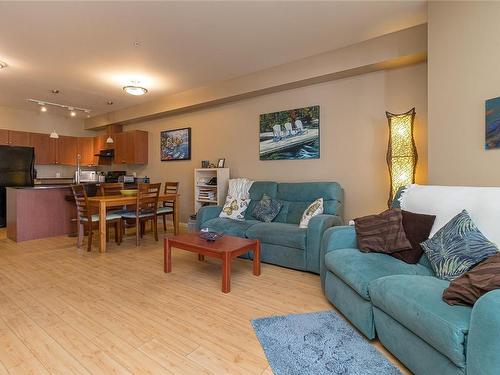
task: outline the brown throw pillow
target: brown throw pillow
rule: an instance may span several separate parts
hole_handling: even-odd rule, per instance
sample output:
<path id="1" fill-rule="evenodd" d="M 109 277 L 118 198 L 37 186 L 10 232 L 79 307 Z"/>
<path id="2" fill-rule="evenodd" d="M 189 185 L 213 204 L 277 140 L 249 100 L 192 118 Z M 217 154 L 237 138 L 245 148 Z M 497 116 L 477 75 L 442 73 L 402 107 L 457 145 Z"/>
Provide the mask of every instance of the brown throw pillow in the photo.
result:
<path id="1" fill-rule="evenodd" d="M 500 253 L 499 253 L 480 263 L 469 271 L 452 281 L 443 293 L 443 300 L 450 305 L 473 305 L 480 297 L 488 292 L 496 289 L 500 289 Z"/>
<path id="2" fill-rule="evenodd" d="M 355 227 L 357 238 L 358 248 L 364 252 L 374 252 L 390 254 L 398 251 L 413 249 L 405 234 L 402 222 L 402 213 L 400 209 L 389 209 L 377 215 L 371 215 L 355 219 Z"/>
<path id="3" fill-rule="evenodd" d="M 428 239 L 436 216 L 432 215 L 419 214 L 402 210 L 402 220 L 405 233 L 413 249 L 392 253 L 391 255 L 398 259 L 410 264 L 416 264 L 420 259 L 423 253 L 423 250 L 420 243 Z"/>

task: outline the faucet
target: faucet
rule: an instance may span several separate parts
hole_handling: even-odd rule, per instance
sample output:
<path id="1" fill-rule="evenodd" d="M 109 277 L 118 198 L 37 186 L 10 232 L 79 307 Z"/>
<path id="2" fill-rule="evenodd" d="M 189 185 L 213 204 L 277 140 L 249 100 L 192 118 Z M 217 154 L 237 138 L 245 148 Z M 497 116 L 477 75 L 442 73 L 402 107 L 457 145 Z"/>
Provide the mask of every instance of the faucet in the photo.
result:
<path id="1" fill-rule="evenodd" d="M 79 154 L 78 153 L 76 158 L 77 164 L 77 169 L 75 175 L 75 183 L 78 184 L 80 183 L 81 173 L 81 167 L 80 165 L 81 155 Z"/>

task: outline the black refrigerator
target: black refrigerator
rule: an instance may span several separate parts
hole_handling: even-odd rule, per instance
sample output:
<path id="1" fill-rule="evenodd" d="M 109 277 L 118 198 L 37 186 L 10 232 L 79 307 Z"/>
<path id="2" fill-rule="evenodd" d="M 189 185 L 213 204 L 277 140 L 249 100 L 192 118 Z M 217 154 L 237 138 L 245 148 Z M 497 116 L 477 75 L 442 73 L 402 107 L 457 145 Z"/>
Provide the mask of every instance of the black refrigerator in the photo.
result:
<path id="1" fill-rule="evenodd" d="M 6 187 L 19 186 L 34 186 L 34 149 L 30 147 L 22 147 L 0 146 L 0 227 L 6 227 Z"/>

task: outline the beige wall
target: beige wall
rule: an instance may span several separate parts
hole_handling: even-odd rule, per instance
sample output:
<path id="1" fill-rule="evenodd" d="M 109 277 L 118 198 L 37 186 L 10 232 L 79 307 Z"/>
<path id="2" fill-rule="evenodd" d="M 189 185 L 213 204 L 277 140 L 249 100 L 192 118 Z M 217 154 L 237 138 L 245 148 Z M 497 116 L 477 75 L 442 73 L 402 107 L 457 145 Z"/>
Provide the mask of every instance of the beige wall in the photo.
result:
<path id="1" fill-rule="evenodd" d="M 92 136 L 96 134 L 94 131 L 88 131 L 84 130 L 82 119 L 74 119 L 48 113 L 43 113 L 36 111 L 29 111 L 0 106 L 0 129 L 4 129 L 43 133 L 50 133 L 54 130 L 61 135 L 84 136 Z M 59 173 L 64 177 L 72 176 L 75 169 L 74 167 L 58 166 L 37 166 L 38 177 L 55 177 L 55 173 Z"/>
<path id="2" fill-rule="evenodd" d="M 417 179 L 423 184 L 427 178 L 427 134 L 426 130 L 427 108 L 427 67 L 424 63 L 403 68 L 377 72 L 257 97 L 207 109 L 128 126 L 127 129 L 143 129 L 149 131 L 149 165 L 135 169 L 139 175 L 148 175 L 155 181 L 177 180 L 181 182 L 181 202 L 182 222 L 193 210 L 193 169 L 200 166 L 201 160 L 225 158 L 232 177 L 246 177 L 257 180 L 294 181 L 337 181 L 345 188 L 345 219 L 378 212 L 385 208 L 389 189 L 387 168 L 385 160 L 388 132 L 385 111 L 402 112 L 415 106 L 417 111 L 416 124 L 416 136 L 419 159 Z M 321 158 L 317 160 L 289 161 L 259 161 L 259 138 L 258 140 L 259 114 L 312 105 L 320 104 L 321 120 Z M 192 161 L 160 162 L 159 131 L 180 127 L 192 127 Z"/>
<path id="3" fill-rule="evenodd" d="M 484 103 L 486 99 L 500 96 L 500 85 L 499 66 L 500 52 L 496 38 L 500 33 L 500 25 L 497 18 L 500 13 L 500 2 L 429 2 L 428 63 L 429 139 L 429 183 L 448 185 L 495 186 L 500 185 L 500 150 L 485 150 L 485 122 Z"/>

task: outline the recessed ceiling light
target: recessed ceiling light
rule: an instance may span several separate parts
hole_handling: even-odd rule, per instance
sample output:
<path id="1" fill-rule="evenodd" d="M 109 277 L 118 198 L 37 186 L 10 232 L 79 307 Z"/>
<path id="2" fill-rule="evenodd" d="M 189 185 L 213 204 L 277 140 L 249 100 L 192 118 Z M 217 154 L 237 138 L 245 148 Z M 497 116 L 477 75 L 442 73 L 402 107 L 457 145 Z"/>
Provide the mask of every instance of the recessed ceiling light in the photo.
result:
<path id="1" fill-rule="evenodd" d="M 60 92 L 60 90 L 56 89 L 54 89 L 50 91 L 52 94 L 59 94 Z"/>
<path id="2" fill-rule="evenodd" d="M 107 101 L 106 105 L 107 104 L 108 105 L 112 105 L 115 103 L 112 101 Z"/>
<path id="3" fill-rule="evenodd" d="M 8 66 L 7 63 L 6 63 L 2 61 L 0 61 L 0 69 L 5 68 Z"/>
<path id="4" fill-rule="evenodd" d="M 146 94 L 148 91 L 147 89 L 139 86 L 124 86 L 123 89 L 126 93 L 136 96 L 138 96 Z"/>

